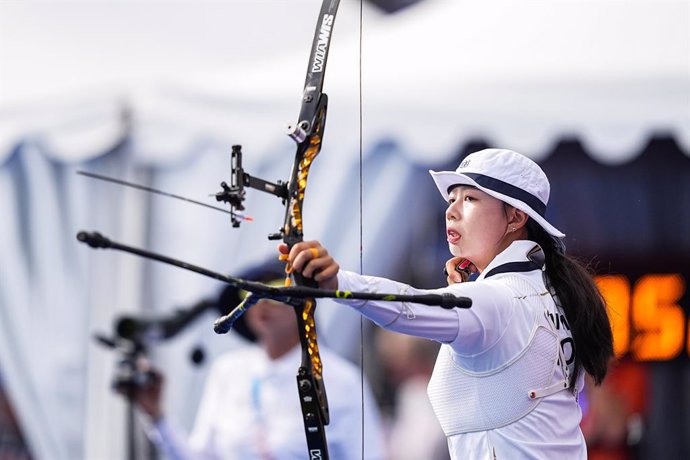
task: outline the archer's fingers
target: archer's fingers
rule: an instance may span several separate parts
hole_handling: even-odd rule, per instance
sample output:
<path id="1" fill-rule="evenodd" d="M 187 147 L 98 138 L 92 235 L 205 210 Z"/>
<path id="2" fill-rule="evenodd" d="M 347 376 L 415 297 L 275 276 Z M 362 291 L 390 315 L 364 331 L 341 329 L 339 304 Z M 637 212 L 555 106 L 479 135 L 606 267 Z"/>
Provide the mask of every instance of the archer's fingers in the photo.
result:
<path id="1" fill-rule="evenodd" d="M 450 285 L 464 282 L 463 276 L 459 273 L 452 272 L 447 278 L 447 284 Z"/>
<path id="2" fill-rule="evenodd" d="M 444 270 L 447 276 L 447 282 L 449 285 L 454 284 L 465 282 L 469 278 L 469 274 L 466 270 L 467 266 L 469 265 L 469 261 L 467 259 L 460 257 L 453 257 L 446 262 Z"/>
<path id="3" fill-rule="evenodd" d="M 336 261 L 330 256 L 325 248 L 320 246 L 317 248 L 311 247 L 309 251 L 313 257 L 307 264 L 302 273 L 306 277 L 311 277 L 317 282 L 322 289 L 336 290 L 338 287 L 337 275 L 340 267 Z"/>
<path id="4" fill-rule="evenodd" d="M 323 269 L 314 276 L 314 280 L 318 282 L 320 287 L 324 289 L 336 290 L 338 287 L 337 273 L 339 272 L 339 266 L 334 260 L 333 263 L 329 265 Z"/>
<path id="5" fill-rule="evenodd" d="M 321 245 L 318 241 L 308 241 L 295 244 L 290 250 L 288 256 L 288 261 L 292 268 L 294 270 L 308 277 L 308 276 L 304 271 L 310 261 L 324 256 L 328 256 L 328 251 L 324 248 Z"/>
<path id="6" fill-rule="evenodd" d="M 316 277 L 319 273 L 333 266 L 333 265 L 337 265 L 333 258 L 326 253 L 325 255 L 317 255 L 316 251 L 312 249 L 310 252 L 313 258 L 307 262 L 303 270 L 302 271 L 302 275 L 308 278 L 313 278 L 318 281 Z"/>
<path id="7" fill-rule="evenodd" d="M 286 270 L 287 273 L 291 273 L 293 269 L 294 260 L 301 251 L 309 246 L 304 243 L 298 243 L 293 246 L 292 249 L 285 243 L 280 243 L 277 247 L 280 254 L 278 259 L 287 263 Z"/>
<path id="8" fill-rule="evenodd" d="M 308 241 L 295 244 L 290 250 L 287 256 L 287 260 L 292 270 L 302 274 L 306 278 L 312 278 L 319 283 L 320 287 L 324 289 L 337 289 L 337 274 L 340 268 L 336 261 L 329 255 L 328 250 L 317 241 Z"/>

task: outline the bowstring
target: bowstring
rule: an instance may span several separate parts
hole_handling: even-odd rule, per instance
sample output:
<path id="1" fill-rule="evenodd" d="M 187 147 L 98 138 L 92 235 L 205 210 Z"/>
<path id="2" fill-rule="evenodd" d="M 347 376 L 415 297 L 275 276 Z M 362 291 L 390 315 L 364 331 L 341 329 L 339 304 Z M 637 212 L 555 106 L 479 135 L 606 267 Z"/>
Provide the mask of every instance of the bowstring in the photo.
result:
<path id="1" fill-rule="evenodd" d="M 359 263 L 360 275 L 363 275 L 363 170 L 363 117 L 362 62 L 363 28 L 363 0 L 359 1 L 359 51 L 358 74 L 359 118 L 359 227 L 359 253 Z M 361 454 L 362 460 L 364 460 L 365 448 L 365 429 L 364 425 L 365 421 L 364 362 L 364 321 L 361 314 L 359 318 L 360 334 L 360 385 L 361 407 Z"/>

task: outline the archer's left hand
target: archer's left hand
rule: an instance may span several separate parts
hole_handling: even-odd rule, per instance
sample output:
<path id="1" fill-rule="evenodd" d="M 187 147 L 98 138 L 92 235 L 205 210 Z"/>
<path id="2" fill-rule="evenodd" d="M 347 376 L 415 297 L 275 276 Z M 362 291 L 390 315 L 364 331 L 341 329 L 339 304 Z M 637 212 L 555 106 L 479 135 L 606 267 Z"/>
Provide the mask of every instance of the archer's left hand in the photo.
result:
<path id="1" fill-rule="evenodd" d="M 340 268 L 337 262 L 329 255 L 328 250 L 317 241 L 306 241 L 295 244 L 289 251 L 287 244 L 279 244 L 278 249 L 281 254 L 281 260 L 286 260 L 288 263 L 288 268 L 302 274 L 306 278 L 312 278 L 318 283 L 320 288 L 330 290 L 337 290 L 338 287 L 337 274 Z"/>

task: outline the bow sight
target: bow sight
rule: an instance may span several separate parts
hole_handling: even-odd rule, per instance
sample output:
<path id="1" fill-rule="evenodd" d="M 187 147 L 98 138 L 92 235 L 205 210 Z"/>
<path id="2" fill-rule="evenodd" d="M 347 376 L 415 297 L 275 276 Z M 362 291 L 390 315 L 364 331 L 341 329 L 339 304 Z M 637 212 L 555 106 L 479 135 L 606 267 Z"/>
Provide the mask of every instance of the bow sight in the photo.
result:
<path id="1" fill-rule="evenodd" d="M 242 153 L 240 145 L 233 145 L 231 155 L 231 175 L 230 186 L 225 181 L 221 182 L 222 191 L 215 194 L 216 200 L 220 202 L 228 203 L 231 208 L 231 216 L 232 226 L 236 228 L 240 226 L 241 220 L 245 220 L 235 212 L 244 210 L 244 202 L 246 193 L 245 187 L 253 188 L 268 193 L 272 194 L 282 199 L 284 205 L 288 197 L 288 186 L 280 180 L 275 183 L 251 176 L 245 172 L 242 166 Z M 283 236 L 279 233 L 269 235 L 269 239 L 279 239 Z"/>

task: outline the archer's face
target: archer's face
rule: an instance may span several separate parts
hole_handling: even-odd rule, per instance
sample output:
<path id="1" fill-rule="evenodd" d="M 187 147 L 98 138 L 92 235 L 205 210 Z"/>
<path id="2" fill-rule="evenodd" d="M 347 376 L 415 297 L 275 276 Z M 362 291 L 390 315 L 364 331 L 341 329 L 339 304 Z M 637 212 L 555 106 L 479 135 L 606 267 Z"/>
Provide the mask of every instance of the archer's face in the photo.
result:
<path id="1" fill-rule="evenodd" d="M 483 192 L 477 188 L 463 185 L 453 188 L 449 195 L 449 203 L 446 213 L 447 240 L 449 245 L 450 252 L 455 256 L 466 258 L 475 264 L 481 272 L 497 254 L 507 247 L 506 239 L 508 220 L 503 202 Z"/>

